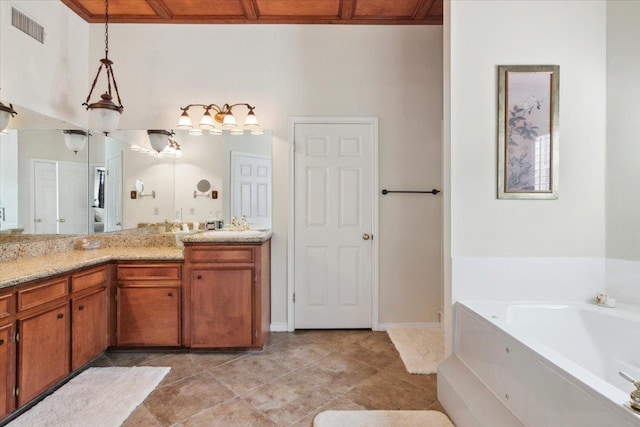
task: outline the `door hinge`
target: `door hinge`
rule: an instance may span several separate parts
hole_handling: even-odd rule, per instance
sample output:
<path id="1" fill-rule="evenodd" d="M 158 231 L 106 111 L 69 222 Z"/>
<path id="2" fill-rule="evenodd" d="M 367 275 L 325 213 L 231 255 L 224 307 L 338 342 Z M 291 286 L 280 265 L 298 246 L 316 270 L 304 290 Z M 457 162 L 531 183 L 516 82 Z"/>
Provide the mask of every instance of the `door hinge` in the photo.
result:
<path id="1" fill-rule="evenodd" d="M 18 343 L 19 341 L 19 332 L 16 332 L 14 335 L 14 343 Z"/>
<path id="2" fill-rule="evenodd" d="M 12 393 L 14 398 L 15 397 L 19 396 L 19 387 L 14 387 Z"/>
<path id="3" fill-rule="evenodd" d="M 296 150 L 296 144 L 295 139 L 292 144 L 293 151 L 295 152 Z"/>
<path id="4" fill-rule="evenodd" d="M 254 275 L 254 282 L 257 282 L 258 278 L 258 276 L 256 272 Z"/>
<path id="5" fill-rule="evenodd" d="M 258 336 L 258 331 L 256 330 L 254 330 L 254 337 L 257 338 Z"/>
<path id="6" fill-rule="evenodd" d="M 297 302 L 296 301 L 296 295 L 294 291 L 293 296 L 293 303 Z"/>

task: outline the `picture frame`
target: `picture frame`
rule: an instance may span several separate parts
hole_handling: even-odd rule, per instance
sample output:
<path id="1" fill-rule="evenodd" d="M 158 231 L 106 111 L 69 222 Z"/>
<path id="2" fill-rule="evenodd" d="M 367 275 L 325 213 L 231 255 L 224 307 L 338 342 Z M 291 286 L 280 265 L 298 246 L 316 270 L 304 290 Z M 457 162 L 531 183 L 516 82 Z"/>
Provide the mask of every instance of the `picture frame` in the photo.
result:
<path id="1" fill-rule="evenodd" d="M 498 73 L 498 199 L 557 199 L 559 179 L 559 65 L 499 65 Z"/>

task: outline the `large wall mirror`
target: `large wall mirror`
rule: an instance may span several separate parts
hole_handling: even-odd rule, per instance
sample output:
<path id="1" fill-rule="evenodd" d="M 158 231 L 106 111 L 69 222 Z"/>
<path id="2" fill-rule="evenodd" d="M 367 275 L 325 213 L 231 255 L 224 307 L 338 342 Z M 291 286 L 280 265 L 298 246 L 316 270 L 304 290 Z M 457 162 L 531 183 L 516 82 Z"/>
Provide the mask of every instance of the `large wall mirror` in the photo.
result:
<path id="1" fill-rule="evenodd" d="M 85 131 L 67 123 L 54 120 L 20 107 L 14 106 L 18 114 L 11 120 L 10 127 L 4 135 L 0 135 L 0 242 L 9 242 L 28 239 L 33 240 L 49 236 L 82 234 L 88 232 L 88 197 L 87 192 L 88 182 L 87 165 L 89 161 L 88 136 Z"/>
<path id="2" fill-rule="evenodd" d="M 209 219 L 221 219 L 228 222 L 232 216 L 245 216 L 254 228 L 267 229 L 271 227 L 271 131 L 266 131 L 264 135 L 190 135 L 185 131 L 178 131 L 170 138 L 180 145 L 181 158 L 160 155 L 151 148 L 146 130 L 119 131 L 106 135 L 91 130 L 82 142 L 82 129 L 37 114 L 15 106 L 18 114 L 12 121 L 7 134 L 0 137 L 0 243 L 49 238 L 58 236 L 118 231 L 158 224 L 191 224 Z M 206 191 L 197 190 L 200 181 L 208 181 L 210 189 Z M 145 187 L 140 191 L 136 184 Z"/>

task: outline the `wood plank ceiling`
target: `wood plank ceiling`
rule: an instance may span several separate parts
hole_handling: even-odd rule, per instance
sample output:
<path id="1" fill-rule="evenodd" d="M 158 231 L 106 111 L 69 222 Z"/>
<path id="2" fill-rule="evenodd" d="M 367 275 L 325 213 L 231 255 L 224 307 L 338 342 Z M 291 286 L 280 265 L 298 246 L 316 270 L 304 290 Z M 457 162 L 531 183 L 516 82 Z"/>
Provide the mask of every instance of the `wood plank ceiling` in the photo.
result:
<path id="1" fill-rule="evenodd" d="M 443 17 L 443 0 L 109 0 L 109 21 L 115 23 L 241 24 L 364 24 L 371 25 L 382 24 L 405 25 L 441 25 Z M 104 0 L 60 0 L 88 23 L 104 23 Z"/>

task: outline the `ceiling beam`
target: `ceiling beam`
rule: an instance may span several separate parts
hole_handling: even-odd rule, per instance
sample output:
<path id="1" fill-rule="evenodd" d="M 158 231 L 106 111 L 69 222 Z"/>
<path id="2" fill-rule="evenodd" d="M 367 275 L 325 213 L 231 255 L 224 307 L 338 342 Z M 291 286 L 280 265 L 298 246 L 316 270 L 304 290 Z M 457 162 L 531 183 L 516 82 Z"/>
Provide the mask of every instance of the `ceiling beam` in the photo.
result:
<path id="1" fill-rule="evenodd" d="M 417 9 L 413 17 L 413 19 L 420 20 L 424 20 L 427 16 L 429 11 L 434 4 L 436 0 L 422 0 Z"/>
<path id="2" fill-rule="evenodd" d="M 241 4 L 247 18 L 247 19 L 251 20 L 255 20 L 259 18 L 257 5 L 255 4 L 255 0 L 241 0 Z"/>
<path id="3" fill-rule="evenodd" d="M 92 16 L 86 8 L 85 8 L 75 0 L 61 0 L 63 4 L 64 4 L 80 17 L 86 21 L 90 23 Z"/>
<path id="4" fill-rule="evenodd" d="M 357 0 L 341 0 L 340 7 L 340 15 L 341 19 L 346 20 L 352 20 L 355 9 L 355 1 Z"/>
<path id="5" fill-rule="evenodd" d="M 173 16 L 170 10 L 162 0 L 146 0 L 147 3 L 153 10 L 158 16 L 161 19 L 167 20 L 171 20 Z"/>

